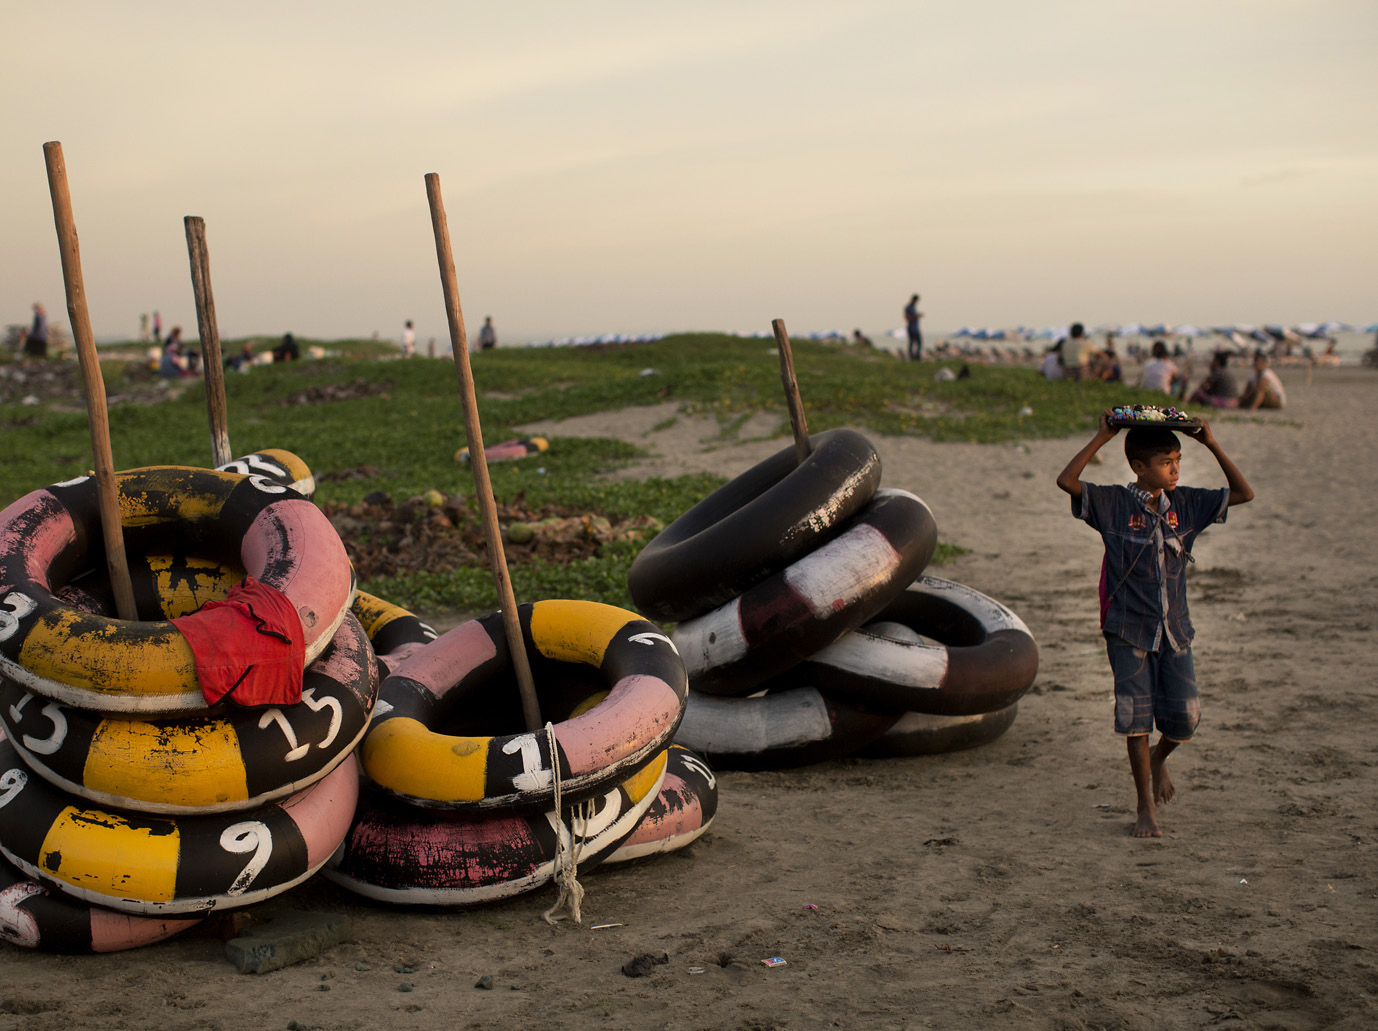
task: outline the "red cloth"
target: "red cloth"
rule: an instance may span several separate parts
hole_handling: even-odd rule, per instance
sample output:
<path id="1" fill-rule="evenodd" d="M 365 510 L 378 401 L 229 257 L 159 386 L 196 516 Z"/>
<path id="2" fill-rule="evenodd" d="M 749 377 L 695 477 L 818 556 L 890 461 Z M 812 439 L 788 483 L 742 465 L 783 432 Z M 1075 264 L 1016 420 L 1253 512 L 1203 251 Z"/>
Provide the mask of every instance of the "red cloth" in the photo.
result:
<path id="1" fill-rule="evenodd" d="M 247 575 L 222 601 L 208 602 L 193 614 L 171 620 L 192 648 L 201 689 L 209 706 L 228 696 L 230 701 L 243 706 L 291 705 L 301 701 L 305 646 L 301 621 L 292 602 L 280 591 Z"/>

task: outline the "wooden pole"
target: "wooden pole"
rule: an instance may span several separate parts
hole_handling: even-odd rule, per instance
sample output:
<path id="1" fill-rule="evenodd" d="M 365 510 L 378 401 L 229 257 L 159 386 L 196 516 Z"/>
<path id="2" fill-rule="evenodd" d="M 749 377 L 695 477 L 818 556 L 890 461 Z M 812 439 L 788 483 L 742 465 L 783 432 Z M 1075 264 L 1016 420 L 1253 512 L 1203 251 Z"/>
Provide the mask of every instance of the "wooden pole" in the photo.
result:
<path id="1" fill-rule="evenodd" d="M 777 318 L 772 321 L 772 327 L 777 343 L 780 367 L 780 377 L 784 389 L 795 441 L 797 461 L 801 463 L 809 456 L 811 449 L 804 411 L 794 368 L 791 345 L 783 320 Z"/>
<path id="2" fill-rule="evenodd" d="M 184 223 L 196 309 L 211 439 L 212 465 L 218 467 L 231 461 L 223 367 L 211 280 L 204 220 L 198 216 L 185 216 Z"/>
<path id="3" fill-rule="evenodd" d="M 43 146 L 63 273 L 68 314 L 81 369 L 93 452 L 94 470 L 108 573 L 115 599 L 119 619 L 134 621 L 138 619 L 123 541 L 121 509 L 114 474 L 105 388 L 90 322 L 84 290 L 78 239 L 73 216 L 61 142 L 52 141 Z"/>
<path id="4" fill-rule="evenodd" d="M 543 726 L 507 566 L 485 454 L 452 251 L 438 175 L 430 172 L 425 178 L 454 359 L 458 380 L 477 498 L 503 617 L 505 632 L 517 678 L 527 730 L 535 734 Z"/>

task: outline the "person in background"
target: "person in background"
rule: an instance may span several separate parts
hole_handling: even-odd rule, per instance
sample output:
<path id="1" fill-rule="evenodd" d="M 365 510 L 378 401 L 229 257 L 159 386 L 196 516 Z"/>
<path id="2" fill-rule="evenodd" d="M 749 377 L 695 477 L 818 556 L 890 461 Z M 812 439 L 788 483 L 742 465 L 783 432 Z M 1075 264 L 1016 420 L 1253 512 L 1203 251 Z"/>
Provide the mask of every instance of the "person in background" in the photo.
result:
<path id="1" fill-rule="evenodd" d="M 146 343 L 150 341 L 149 332 L 149 317 L 148 313 L 141 313 L 139 320 L 139 343 Z"/>
<path id="2" fill-rule="evenodd" d="M 920 360 L 922 352 L 922 337 L 920 325 L 922 314 L 918 309 L 920 294 L 914 293 L 904 309 L 907 335 L 907 355 L 910 360 Z"/>
<path id="3" fill-rule="evenodd" d="M 1266 354 L 1260 350 L 1254 356 L 1254 372 L 1247 382 L 1238 402 L 1238 408 L 1254 410 L 1259 408 L 1282 409 L 1286 403 L 1286 394 L 1279 377 L 1269 366 L 1269 360 Z"/>
<path id="4" fill-rule="evenodd" d="M 851 341 L 855 344 L 867 347 L 873 347 L 873 341 L 868 337 L 858 328 L 854 330 Z"/>
<path id="5" fill-rule="evenodd" d="M 1191 403 L 1209 405 L 1220 408 L 1233 408 L 1239 405 L 1239 388 L 1232 373 L 1228 368 L 1229 354 L 1219 350 L 1213 356 L 1208 374 L 1187 400 Z"/>
<path id="6" fill-rule="evenodd" d="M 254 355 L 250 344 L 245 342 L 239 354 L 227 357 L 224 361 L 224 366 L 235 371 L 247 372 L 254 362 Z"/>
<path id="7" fill-rule="evenodd" d="M 401 353 L 404 358 L 409 358 L 414 355 L 415 347 L 415 334 L 412 320 L 409 319 L 405 322 L 401 340 Z"/>
<path id="8" fill-rule="evenodd" d="M 1063 378 L 1063 368 L 1061 362 L 1061 354 L 1063 346 L 1063 341 L 1059 341 L 1046 351 L 1039 368 L 1040 373 L 1046 380 L 1059 380 Z"/>
<path id="9" fill-rule="evenodd" d="M 299 360 L 299 349 L 292 334 L 288 331 L 283 337 L 279 345 L 273 349 L 272 356 L 274 363 Z"/>
<path id="10" fill-rule="evenodd" d="M 1061 357 L 1063 372 L 1063 378 L 1075 381 L 1089 379 L 1091 357 L 1095 349 L 1091 339 L 1086 336 L 1083 324 L 1077 321 L 1070 326 L 1069 335 L 1063 342 Z"/>
<path id="11" fill-rule="evenodd" d="M 159 371 L 163 377 L 173 378 L 195 374 L 196 364 L 199 359 L 199 352 L 184 353 L 180 326 L 173 326 L 163 347 Z"/>
<path id="12" fill-rule="evenodd" d="M 24 343 L 24 351 L 27 356 L 43 358 L 47 356 L 48 342 L 48 324 L 45 307 L 40 303 L 36 302 L 32 305 L 34 314 L 33 322 Z"/>
<path id="13" fill-rule="evenodd" d="M 480 330 L 479 336 L 480 350 L 487 350 L 495 348 L 497 343 L 496 331 L 491 316 L 486 316 L 483 325 Z"/>
<path id="14" fill-rule="evenodd" d="M 1108 336 L 1106 346 L 1103 351 L 1093 353 L 1091 369 L 1091 378 L 1103 382 L 1119 383 L 1123 381 L 1122 369 L 1113 344 L 1113 338 Z"/>
<path id="15" fill-rule="evenodd" d="M 153 343 L 162 344 L 162 322 L 160 314 L 158 310 L 154 310 L 152 314 L 152 321 Z"/>
<path id="16" fill-rule="evenodd" d="M 1178 374 L 1177 367 L 1168 356 L 1168 351 L 1164 341 L 1158 340 L 1152 344 L 1152 357 L 1142 370 L 1139 385 L 1145 389 L 1169 393 Z"/>

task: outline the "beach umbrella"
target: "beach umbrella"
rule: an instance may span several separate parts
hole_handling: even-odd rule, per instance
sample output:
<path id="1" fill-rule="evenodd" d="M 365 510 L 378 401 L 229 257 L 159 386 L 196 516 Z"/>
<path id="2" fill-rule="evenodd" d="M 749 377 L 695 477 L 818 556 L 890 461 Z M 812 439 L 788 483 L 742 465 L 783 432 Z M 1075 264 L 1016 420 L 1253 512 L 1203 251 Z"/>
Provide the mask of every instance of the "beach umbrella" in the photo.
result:
<path id="1" fill-rule="evenodd" d="M 1345 323 L 1334 321 L 1329 321 L 1322 323 L 1319 328 L 1322 335 L 1329 335 L 1338 332 L 1344 332 L 1349 331 L 1353 328 Z"/>
<path id="2" fill-rule="evenodd" d="M 1363 327 L 1362 332 L 1367 333 L 1378 333 L 1378 322 L 1375 322 Z"/>
<path id="3" fill-rule="evenodd" d="M 1163 324 L 1158 324 L 1153 326 L 1144 327 L 1142 331 L 1144 336 L 1163 336 L 1167 335 L 1167 327 Z"/>
<path id="4" fill-rule="evenodd" d="M 1139 323 L 1128 323 L 1119 325 L 1118 332 L 1120 336 L 1139 336 L 1144 334 L 1143 326 Z"/>
<path id="5" fill-rule="evenodd" d="M 1194 337 L 1204 335 L 1204 331 L 1193 324 L 1183 324 L 1172 328 L 1172 334 L 1177 336 Z"/>

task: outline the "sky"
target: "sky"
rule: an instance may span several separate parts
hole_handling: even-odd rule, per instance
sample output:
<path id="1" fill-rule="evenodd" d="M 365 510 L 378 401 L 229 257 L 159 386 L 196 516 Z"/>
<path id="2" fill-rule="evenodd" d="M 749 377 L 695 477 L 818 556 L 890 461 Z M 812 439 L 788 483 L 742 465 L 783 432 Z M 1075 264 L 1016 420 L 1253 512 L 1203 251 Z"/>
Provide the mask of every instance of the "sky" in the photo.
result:
<path id="1" fill-rule="evenodd" d="M 584 334 L 715 329 L 767 332 L 777 316 L 794 332 L 896 328 L 910 293 L 921 293 L 926 330 L 1109 323 L 1280 323 L 1378 320 L 1378 5 L 1369 0 L 1165 0 L 1152 4 L 1013 0 L 645 3 L 605 2 L 189 3 L 51 1 L 5 5 L 5 85 L 0 97 L 0 324 L 26 322 L 34 300 L 68 321 L 42 144 L 63 143 L 91 322 L 98 340 L 133 336 L 145 311 L 197 333 L 182 217 L 204 217 L 220 335 L 397 336 L 410 317 L 422 342 L 448 333 L 423 176 L 438 173 L 469 332 L 491 314 L 503 343 Z"/>

